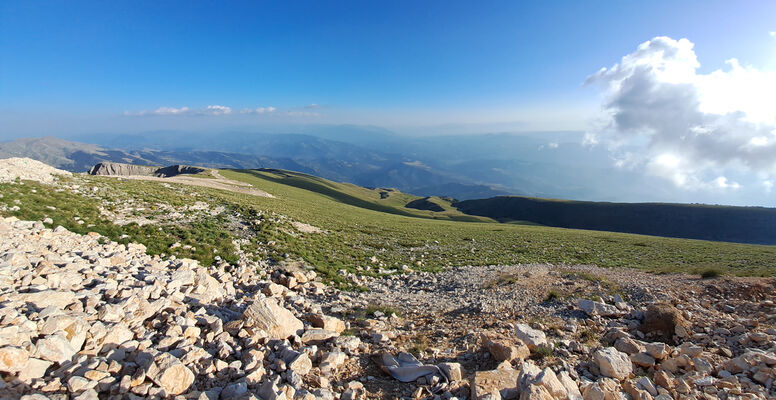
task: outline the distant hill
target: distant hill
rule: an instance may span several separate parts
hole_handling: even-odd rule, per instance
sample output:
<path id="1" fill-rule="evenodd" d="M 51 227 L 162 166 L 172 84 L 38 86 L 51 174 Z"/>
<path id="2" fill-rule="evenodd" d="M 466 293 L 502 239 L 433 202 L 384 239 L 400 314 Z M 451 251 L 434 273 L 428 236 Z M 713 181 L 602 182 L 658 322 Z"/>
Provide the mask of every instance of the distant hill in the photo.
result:
<path id="1" fill-rule="evenodd" d="M 467 214 L 489 217 L 502 222 L 526 221 L 548 226 L 556 227 L 621 232 L 659 236 L 770 245 L 776 244 L 776 208 L 719 206 L 709 205 L 652 203 L 615 203 L 553 200 L 515 196 L 502 196 L 486 199 L 461 201 L 452 205 Z"/>

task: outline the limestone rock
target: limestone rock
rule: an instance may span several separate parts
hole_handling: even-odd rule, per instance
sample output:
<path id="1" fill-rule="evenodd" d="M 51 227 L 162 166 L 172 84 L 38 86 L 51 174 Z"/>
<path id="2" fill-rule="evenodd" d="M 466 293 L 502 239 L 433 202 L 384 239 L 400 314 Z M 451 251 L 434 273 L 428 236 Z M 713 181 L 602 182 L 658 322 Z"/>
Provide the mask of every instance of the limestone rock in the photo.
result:
<path id="1" fill-rule="evenodd" d="M 77 297 L 73 292 L 65 291 L 44 290 L 37 292 L 18 295 L 18 299 L 23 302 L 32 304 L 37 309 L 42 310 L 50 306 L 60 309 L 62 309 L 76 301 Z"/>
<path id="2" fill-rule="evenodd" d="M 187 391 L 194 381 L 195 377 L 191 370 L 170 353 L 160 353 L 153 361 L 149 367 L 146 375 L 169 394 L 177 395 Z"/>
<path id="3" fill-rule="evenodd" d="M 341 320 L 335 317 L 317 314 L 315 314 L 309 318 L 311 324 L 315 327 L 337 332 L 338 333 L 342 333 L 345 329 L 345 323 Z"/>
<path id="4" fill-rule="evenodd" d="M 246 326 L 259 328 L 265 331 L 271 339 L 284 339 L 294 335 L 304 327 L 303 323 L 298 319 L 288 310 L 280 306 L 273 300 L 266 298 L 256 300 L 246 308 L 242 318 Z"/>
<path id="5" fill-rule="evenodd" d="M 473 376 L 471 382 L 471 396 L 472 400 L 480 400 L 484 399 L 489 395 L 493 398 L 515 398 L 519 394 L 517 383 L 520 372 L 511 368 L 503 368 L 489 371 L 477 371 Z"/>
<path id="6" fill-rule="evenodd" d="M 302 334 L 301 339 L 304 344 L 321 344 L 331 339 L 340 336 L 337 332 L 324 329 L 314 328 L 306 331 Z"/>
<path id="7" fill-rule="evenodd" d="M 42 339 L 40 339 L 35 343 L 36 347 L 36 351 L 35 356 L 43 359 L 61 364 L 66 361 L 70 361 L 76 351 L 71 345 L 65 336 L 56 334 L 52 335 L 49 335 Z"/>
<path id="8" fill-rule="evenodd" d="M 502 339 L 485 336 L 483 340 L 488 350 L 497 362 L 498 361 L 520 362 L 530 356 L 530 349 L 520 341 L 512 342 L 511 343 L 505 339 Z"/>
<path id="9" fill-rule="evenodd" d="M 304 376 L 308 374 L 312 368 L 312 363 L 309 357 L 306 353 L 301 353 L 288 364 L 288 369 L 295 372 L 300 375 Z"/>
<path id="10" fill-rule="evenodd" d="M 564 386 L 557 377 L 557 375 L 548 367 L 543 370 L 536 378 L 534 382 L 537 385 L 543 386 L 552 397 L 550 398 L 563 399 L 567 398 L 567 392 Z"/>
<path id="11" fill-rule="evenodd" d="M 53 364 L 52 362 L 36 358 L 29 358 L 28 362 L 20 372 L 19 370 L 19 379 L 25 382 L 29 382 L 34 379 L 38 379 L 44 377 L 48 368 Z"/>
<path id="12" fill-rule="evenodd" d="M 517 338 L 523 342 L 530 350 L 534 350 L 540 346 L 545 346 L 548 344 L 545 333 L 541 331 L 532 328 L 528 325 L 524 324 L 516 324 L 515 330 Z"/>
<path id="13" fill-rule="evenodd" d="M 443 362 L 438 365 L 438 366 L 443 374 L 445 374 L 449 381 L 454 382 L 459 381 L 463 379 L 463 373 L 462 366 L 458 363 Z"/>
<path id="14" fill-rule="evenodd" d="M 632 373 L 632 364 L 627 354 L 621 352 L 612 347 L 609 347 L 598 350 L 594 355 L 594 359 L 602 374 L 607 377 L 622 380 L 628 378 Z"/>
<path id="15" fill-rule="evenodd" d="M 9 346 L 0 347 L 0 371 L 14 373 L 19 371 L 27 367 L 29 356 L 28 352 L 25 350 L 17 347 Z"/>
<path id="16" fill-rule="evenodd" d="M 605 317 L 615 317 L 619 315 L 620 311 L 614 306 L 603 303 L 590 300 L 586 299 L 578 299 L 578 305 L 584 312 L 590 316 L 595 316 L 599 315 Z"/>

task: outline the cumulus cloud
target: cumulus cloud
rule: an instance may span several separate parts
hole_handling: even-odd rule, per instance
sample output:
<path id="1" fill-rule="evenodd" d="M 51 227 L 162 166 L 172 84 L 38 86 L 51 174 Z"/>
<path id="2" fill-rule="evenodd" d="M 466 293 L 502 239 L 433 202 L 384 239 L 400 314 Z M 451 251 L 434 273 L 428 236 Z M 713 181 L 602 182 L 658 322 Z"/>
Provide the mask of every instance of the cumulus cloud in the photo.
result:
<path id="1" fill-rule="evenodd" d="M 231 114 L 232 110 L 229 106 L 214 105 L 209 105 L 201 111 L 197 112 L 202 115 L 226 115 Z"/>
<path id="2" fill-rule="evenodd" d="M 617 165 L 642 168 L 649 173 L 667 179 L 682 188 L 732 190 L 741 186 L 725 177 L 725 171 L 732 169 L 758 173 L 766 182 L 776 175 L 776 71 L 762 71 L 750 66 L 743 66 L 735 59 L 728 60 L 726 68 L 706 74 L 698 74 L 699 63 L 691 41 L 684 39 L 676 40 L 666 37 L 657 37 L 640 45 L 634 52 L 623 57 L 620 62 L 609 68 L 603 68 L 588 78 L 586 83 L 601 86 L 604 96 L 605 122 L 601 128 L 587 134 L 584 141 L 590 145 L 605 144 L 614 151 Z M 624 152 L 635 145 L 645 147 L 643 152 Z"/>

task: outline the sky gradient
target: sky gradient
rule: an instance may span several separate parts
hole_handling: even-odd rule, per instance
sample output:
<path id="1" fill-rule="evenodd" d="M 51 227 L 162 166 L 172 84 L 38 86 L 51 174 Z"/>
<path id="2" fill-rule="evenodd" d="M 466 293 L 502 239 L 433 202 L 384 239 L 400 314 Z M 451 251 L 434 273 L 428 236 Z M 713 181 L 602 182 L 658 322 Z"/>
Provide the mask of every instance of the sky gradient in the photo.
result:
<path id="1" fill-rule="evenodd" d="M 606 150 L 611 168 L 633 171 L 659 180 L 679 198 L 717 199 L 738 204 L 776 204 L 776 1 L 668 1 L 634 2 L 612 1 L 470 2 L 456 1 L 326 2 L 106 1 L 28 1 L 0 3 L 0 140 L 49 135 L 74 139 L 83 135 L 169 131 L 210 133 L 237 132 L 299 133 L 311 126 L 368 125 L 411 136 L 505 132 L 577 131 L 581 152 L 596 146 Z"/>
<path id="2" fill-rule="evenodd" d="M 317 2 L 128 2 L 30 1 L 0 4 L 0 122 L 4 122 L 0 138 L 92 131 L 198 127 L 217 130 L 223 126 L 298 123 L 341 123 L 370 124 L 400 128 L 445 124 L 482 124 L 507 123 L 516 130 L 586 129 L 600 107 L 598 92 L 581 84 L 601 67 L 610 66 L 640 43 L 658 36 L 691 39 L 702 58 L 700 73 L 720 68 L 733 56 L 745 64 L 774 69 L 776 42 L 768 33 L 775 30 L 776 2 L 668 2 L 488 2 Z M 233 116 L 212 121 L 175 121 L 125 117 L 147 115 L 161 108 L 199 110 L 215 105 L 231 107 Z M 276 112 L 238 116 L 240 110 L 272 107 Z"/>

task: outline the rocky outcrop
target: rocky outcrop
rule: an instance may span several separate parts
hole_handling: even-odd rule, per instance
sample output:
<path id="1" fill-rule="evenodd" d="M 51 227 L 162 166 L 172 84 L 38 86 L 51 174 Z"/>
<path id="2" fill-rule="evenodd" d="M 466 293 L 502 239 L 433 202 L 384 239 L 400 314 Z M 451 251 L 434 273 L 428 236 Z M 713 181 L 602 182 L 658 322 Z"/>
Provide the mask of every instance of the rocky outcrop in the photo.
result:
<path id="1" fill-rule="evenodd" d="M 159 167 L 143 166 L 128 164 L 108 162 L 102 162 L 93 166 L 89 171 L 90 175 L 124 176 L 138 175 L 145 176 L 154 176 Z"/>
<path id="2" fill-rule="evenodd" d="M 72 176 L 70 172 L 58 169 L 38 161 L 28 158 L 22 158 L 15 157 L 0 160 L 0 183 L 11 182 L 18 179 L 35 181 L 47 184 L 52 184 L 57 176 Z"/>
<path id="3" fill-rule="evenodd" d="M 170 177 L 185 174 L 197 174 L 202 173 L 206 171 L 206 169 L 198 167 L 185 165 L 173 165 L 166 167 L 160 168 L 155 171 L 154 175 L 160 177 Z"/>
<path id="4" fill-rule="evenodd" d="M 93 166 L 89 171 L 89 175 L 118 176 L 145 176 L 170 177 L 185 174 L 198 174 L 206 171 L 204 168 L 181 165 L 176 165 L 165 167 L 161 167 L 143 166 L 128 164 L 109 162 L 102 162 Z"/>

